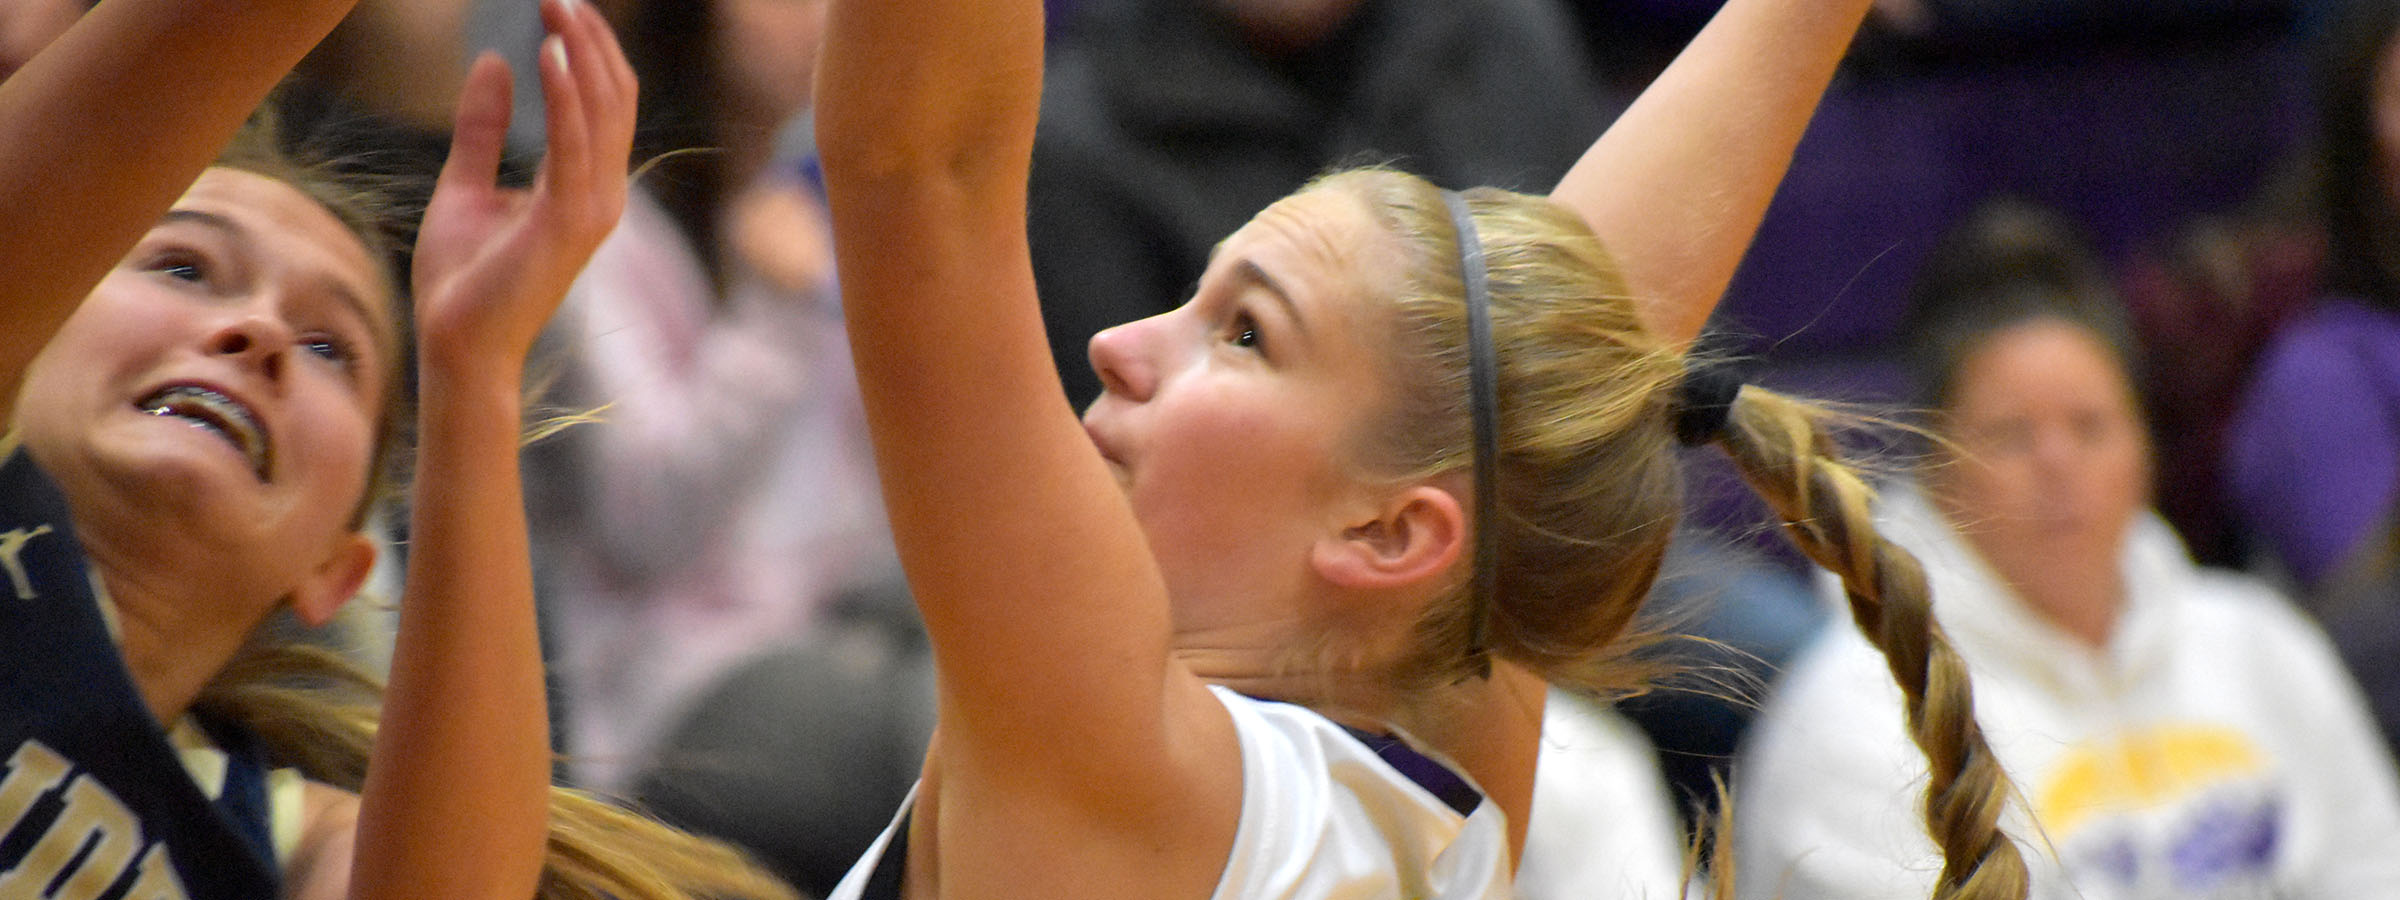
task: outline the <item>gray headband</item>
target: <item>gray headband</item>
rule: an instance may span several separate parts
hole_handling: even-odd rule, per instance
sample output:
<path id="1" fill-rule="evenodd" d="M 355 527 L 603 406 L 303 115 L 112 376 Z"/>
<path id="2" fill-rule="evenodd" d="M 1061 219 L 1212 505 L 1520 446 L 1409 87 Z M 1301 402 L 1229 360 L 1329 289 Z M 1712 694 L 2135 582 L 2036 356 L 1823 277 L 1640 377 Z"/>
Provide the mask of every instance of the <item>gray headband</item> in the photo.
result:
<path id="1" fill-rule="evenodd" d="M 1442 196 L 1453 223 L 1459 250 L 1461 274 L 1468 317 L 1470 410 L 1474 437 L 1473 448 L 1475 559 L 1471 585 L 1468 654 L 1485 677 L 1489 675 L 1488 630 L 1497 587 L 1499 540 L 1496 488 L 1498 456 L 1497 365 L 1489 318 L 1489 283 L 1483 248 L 1467 202 L 1459 193 L 1444 190 Z"/>

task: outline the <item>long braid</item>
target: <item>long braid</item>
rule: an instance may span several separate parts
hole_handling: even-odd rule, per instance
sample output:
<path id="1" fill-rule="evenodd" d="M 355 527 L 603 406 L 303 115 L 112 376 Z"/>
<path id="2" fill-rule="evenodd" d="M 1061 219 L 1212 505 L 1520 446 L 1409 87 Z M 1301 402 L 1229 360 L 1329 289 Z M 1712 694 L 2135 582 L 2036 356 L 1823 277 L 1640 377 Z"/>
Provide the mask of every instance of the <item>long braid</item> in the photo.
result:
<path id="1" fill-rule="evenodd" d="M 1933 895 L 1937 900 L 1982 900 L 2025 897 L 2030 885 L 2020 850 L 1997 824 L 2013 790 L 1976 721 L 1968 668 L 1933 617 L 1926 575 L 1914 556 L 1876 534 L 1870 509 L 1872 490 L 1842 459 L 1825 426 L 1824 410 L 1751 386 L 1734 401 L 1728 426 L 1718 440 L 1745 480 L 1783 519 L 1787 535 L 1812 559 L 1840 576 L 1855 624 L 1884 655 L 1903 696 L 1909 733 L 1928 759 L 1930 776 L 1923 807 L 1924 820 L 1945 861 Z"/>

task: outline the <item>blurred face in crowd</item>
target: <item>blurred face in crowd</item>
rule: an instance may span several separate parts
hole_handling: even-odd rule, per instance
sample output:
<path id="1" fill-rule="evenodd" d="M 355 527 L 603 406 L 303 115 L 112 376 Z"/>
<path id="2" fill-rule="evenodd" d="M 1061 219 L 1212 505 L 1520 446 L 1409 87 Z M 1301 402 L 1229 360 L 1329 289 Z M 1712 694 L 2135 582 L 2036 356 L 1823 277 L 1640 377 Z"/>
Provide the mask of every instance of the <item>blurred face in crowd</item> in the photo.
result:
<path id="1" fill-rule="evenodd" d="M 826 0 L 718 0 L 716 51 L 725 66 L 726 86 L 740 119 L 770 130 L 808 107 L 812 96 L 814 71 L 825 24 Z"/>
<path id="2" fill-rule="evenodd" d="M 2126 529 L 2146 503 L 2150 473 L 2149 447 L 2131 385 L 2113 351 L 2088 329 L 2054 318 L 2034 318 L 1994 332 L 1961 360 L 1946 416 L 1948 434 L 1960 457 L 1939 470 L 1937 497 L 1958 528 L 2003 578 L 2021 587 L 2065 574 L 2114 572 Z"/>
<path id="3" fill-rule="evenodd" d="M 5 79 L 66 30 L 87 8 L 87 0 L 0 0 L 0 79 Z"/>

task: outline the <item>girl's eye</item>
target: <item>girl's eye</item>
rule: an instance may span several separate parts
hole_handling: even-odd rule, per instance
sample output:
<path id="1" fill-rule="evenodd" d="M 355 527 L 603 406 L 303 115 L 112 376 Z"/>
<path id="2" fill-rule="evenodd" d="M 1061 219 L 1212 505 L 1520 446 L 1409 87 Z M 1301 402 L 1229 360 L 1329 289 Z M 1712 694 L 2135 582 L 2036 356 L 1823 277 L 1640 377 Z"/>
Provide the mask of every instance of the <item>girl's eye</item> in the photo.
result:
<path id="1" fill-rule="evenodd" d="M 1246 314 L 1237 315 L 1227 330 L 1227 341 L 1236 347 L 1257 348 L 1262 341 L 1255 321 Z"/>
<path id="2" fill-rule="evenodd" d="M 151 269 L 168 277 L 181 281 L 197 283 L 206 281 L 209 273 L 203 261 L 194 256 L 179 253 L 162 256 L 152 263 Z"/>
<path id="3" fill-rule="evenodd" d="M 309 354 L 331 362 L 347 364 L 355 358 L 347 343 L 335 337 L 320 335 L 304 337 L 300 342 L 301 349 Z"/>

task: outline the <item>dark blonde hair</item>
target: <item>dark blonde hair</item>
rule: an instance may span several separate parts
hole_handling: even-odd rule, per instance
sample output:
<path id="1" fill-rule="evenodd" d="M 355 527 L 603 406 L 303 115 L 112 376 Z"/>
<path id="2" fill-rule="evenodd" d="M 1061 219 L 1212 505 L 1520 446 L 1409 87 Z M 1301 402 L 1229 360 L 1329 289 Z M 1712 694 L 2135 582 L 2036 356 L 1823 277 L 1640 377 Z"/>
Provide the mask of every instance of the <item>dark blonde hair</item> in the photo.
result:
<path id="1" fill-rule="evenodd" d="M 1401 689 L 1422 689 L 1472 676 L 1481 666 L 1469 637 L 1475 615 L 1488 615 L 1487 651 L 1563 686 L 1610 694 L 1639 689 L 1656 670 L 1628 651 L 1645 640 L 1632 626 L 1678 519 L 1683 490 L 1673 414 L 1686 363 L 1684 351 L 1650 332 L 1603 246 L 1576 215 L 1541 198 L 1486 188 L 1465 192 L 1489 271 L 1489 314 L 1498 363 L 1497 521 L 1471 524 L 1500 530 L 1497 587 L 1480 613 L 1463 583 L 1432 603 L 1419 622 L 1413 654 L 1394 670 Z M 1885 655 L 1904 695 L 1910 732 L 1932 765 L 1923 815 L 1947 861 L 1935 897 L 2023 897 L 2028 883 L 2020 853 L 1996 824 L 2011 791 L 1976 723 L 1965 665 L 1933 619 L 1924 574 L 1912 556 L 1875 534 L 1869 509 L 1871 492 L 1828 435 L 1839 416 L 1798 400 L 1748 386 L 1733 401 L 1728 426 L 1715 439 L 1753 489 L 1779 512 L 1794 543 L 1842 579 L 1857 624 Z M 1361 438 L 1361 463 L 1374 476 L 1404 480 L 1472 470 L 1465 309 L 1457 234 L 1438 188 L 1418 178 L 1384 168 L 1327 175 L 1308 189 L 1344 191 L 1360 198 L 1406 256 L 1394 302 L 1391 406 Z"/>
<path id="2" fill-rule="evenodd" d="M 240 726 L 256 738 L 272 764 L 296 769 L 312 780 L 353 792 L 362 788 L 378 722 L 383 685 L 332 651 L 269 636 L 271 628 L 249 642 L 206 687 L 194 705 L 195 713 Z M 538 895 L 541 900 L 694 900 L 698 898 L 797 900 L 797 894 L 737 849 L 723 843 L 689 834 L 581 791 L 555 786 L 550 795 L 548 854 Z"/>
<path id="3" fill-rule="evenodd" d="M 376 731 L 383 690 L 381 683 L 332 651 L 293 641 L 270 621 L 218 672 L 194 703 L 194 712 L 250 731 L 273 764 L 299 769 L 309 779 L 353 792 L 361 790 Z M 690 900 L 694 898 L 798 900 L 795 892 L 729 845 L 681 831 L 583 792 L 555 786 L 551 792 L 548 855 L 538 896 L 544 900 Z M 398 502 L 413 407 L 408 365 L 411 355 L 408 306 L 398 273 L 417 209 L 393 198 L 413 195 L 405 184 L 346 178 L 329 162 L 305 162 L 283 148 L 271 114 L 261 113 L 220 157 L 217 164 L 277 179 L 333 212 L 367 248 L 393 298 L 386 383 L 368 487 L 353 526 L 364 527 L 370 508 Z"/>
<path id="4" fill-rule="evenodd" d="M 1488 613 L 1489 643 L 1494 653 L 1530 667 L 1554 682 L 1604 694 L 1638 689 L 1649 673 L 1623 646 L 1676 523 L 1682 487 L 1665 405 L 1681 372 L 1678 357 L 1644 332 L 1603 250 L 1573 214 L 1548 203 L 1491 188 L 1466 192 L 1482 238 L 1492 300 L 1489 311 L 1498 361 L 1499 449 L 1495 477 L 1499 521 L 1473 525 L 1500 529 L 1495 603 Z M 1323 177 L 1311 189 L 1342 190 L 1364 198 L 1376 221 L 1407 248 L 1394 299 L 1391 406 L 1362 439 L 1362 464 L 1374 477 L 1405 481 L 1472 469 L 1465 311 L 1455 235 L 1437 188 L 1391 169 L 1360 169 Z M 1425 688 L 1467 677 L 1480 667 L 1467 645 L 1475 611 L 1463 583 L 1419 621 L 1415 657 L 1398 665 L 1404 688 Z"/>

